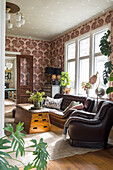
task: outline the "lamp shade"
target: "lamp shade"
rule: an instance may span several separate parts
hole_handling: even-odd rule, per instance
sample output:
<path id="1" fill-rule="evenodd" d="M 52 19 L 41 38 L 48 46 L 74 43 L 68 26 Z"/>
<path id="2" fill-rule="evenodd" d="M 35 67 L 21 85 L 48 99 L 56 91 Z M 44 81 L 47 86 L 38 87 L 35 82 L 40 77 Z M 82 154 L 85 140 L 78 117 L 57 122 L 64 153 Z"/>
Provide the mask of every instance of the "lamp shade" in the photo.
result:
<path id="1" fill-rule="evenodd" d="M 47 74 L 54 74 L 54 68 L 52 67 L 46 67 L 45 72 Z"/>
<path id="2" fill-rule="evenodd" d="M 54 74 L 59 75 L 61 75 L 61 70 L 62 72 L 61 68 L 54 68 Z"/>

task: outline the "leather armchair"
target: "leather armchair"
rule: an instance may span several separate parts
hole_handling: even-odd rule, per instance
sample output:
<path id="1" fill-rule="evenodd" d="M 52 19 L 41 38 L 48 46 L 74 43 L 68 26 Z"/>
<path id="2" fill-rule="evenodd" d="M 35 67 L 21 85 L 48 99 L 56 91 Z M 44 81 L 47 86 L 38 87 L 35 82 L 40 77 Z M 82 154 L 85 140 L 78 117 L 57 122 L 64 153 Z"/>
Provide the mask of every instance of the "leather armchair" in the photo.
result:
<path id="1" fill-rule="evenodd" d="M 75 111 L 68 119 L 65 124 L 65 127 L 68 128 L 68 132 L 72 146 L 84 147 L 95 148 L 103 148 L 107 146 L 108 138 L 111 128 L 113 124 L 113 102 L 101 101 L 98 107 L 97 112 L 96 114 L 82 111 Z"/>

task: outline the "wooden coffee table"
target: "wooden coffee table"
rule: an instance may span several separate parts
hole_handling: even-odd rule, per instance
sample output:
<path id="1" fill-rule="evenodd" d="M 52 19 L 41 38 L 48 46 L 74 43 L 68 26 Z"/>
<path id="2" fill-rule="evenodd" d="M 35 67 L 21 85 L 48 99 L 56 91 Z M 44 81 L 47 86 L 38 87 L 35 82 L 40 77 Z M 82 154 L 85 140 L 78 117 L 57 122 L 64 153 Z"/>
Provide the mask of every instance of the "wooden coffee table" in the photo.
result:
<path id="1" fill-rule="evenodd" d="M 40 109 L 36 110 L 31 110 L 32 104 L 19 104 L 15 106 L 17 107 L 16 108 L 15 121 L 14 121 L 15 123 L 24 122 L 24 129 L 27 133 L 31 134 L 32 133 L 45 132 L 50 130 L 50 124 L 49 113 L 49 109 L 45 108 Z"/>

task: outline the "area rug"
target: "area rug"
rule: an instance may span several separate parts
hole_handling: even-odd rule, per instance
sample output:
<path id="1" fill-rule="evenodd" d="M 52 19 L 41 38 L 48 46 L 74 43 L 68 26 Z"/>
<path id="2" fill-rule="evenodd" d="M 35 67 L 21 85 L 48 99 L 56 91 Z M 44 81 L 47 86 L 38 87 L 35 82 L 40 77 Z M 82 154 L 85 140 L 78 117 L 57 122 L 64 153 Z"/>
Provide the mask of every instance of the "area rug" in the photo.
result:
<path id="1" fill-rule="evenodd" d="M 26 147 L 31 145 L 32 143 L 29 141 L 32 139 L 36 139 L 38 143 L 38 141 L 41 139 L 39 138 L 43 138 L 44 142 L 46 142 L 48 144 L 48 148 L 47 149 L 50 155 L 50 160 L 55 160 L 61 158 L 72 156 L 78 154 L 83 154 L 85 153 L 97 151 L 99 149 L 92 149 L 76 147 L 72 147 L 70 144 L 69 138 L 65 141 L 64 141 L 61 133 L 53 132 L 54 131 L 51 131 L 42 133 L 34 134 L 26 134 L 25 141 L 25 145 Z M 29 162 L 35 158 L 33 157 L 31 152 L 27 152 L 24 158 L 19 156 L 18 159 L 26 164 Z M 9 163 L 13 165 L 15 165 L 19 167 L 20 167 L 24 166 L 20 163 L 19 162 L 10 160 Z M 15 158 L 15 154 L 13 153 L 10 155 Z M 32 151 L 33 149 L 34 148 L 30 148 L 29 151 Z M 13 125 L 14 127 L 14 122 Z M 111 142 L 112 144 L 112 141 Z"/>

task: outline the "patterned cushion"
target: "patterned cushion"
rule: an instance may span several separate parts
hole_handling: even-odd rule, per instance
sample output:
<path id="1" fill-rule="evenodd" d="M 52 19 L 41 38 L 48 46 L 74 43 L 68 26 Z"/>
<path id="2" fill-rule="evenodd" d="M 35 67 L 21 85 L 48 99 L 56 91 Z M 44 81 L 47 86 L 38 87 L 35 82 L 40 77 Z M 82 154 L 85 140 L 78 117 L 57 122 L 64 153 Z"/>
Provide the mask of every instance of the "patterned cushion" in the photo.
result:
<path id="1" fill-rule="evenodd" d="M 69 106 L 63 111 L 64 115 L 68 110 L 74 106 L 79 104 L 79 102 L 73 101 L 69 104 Z"/>
<path id="2" fill-rule="evenodd" d="M 52 98 L 47 96 L 47 98 L 45 100 L 45 106 L 50 108 L 54 108 L 60 110 L 61 104 L 63 98 L 55 99 Z"/>

